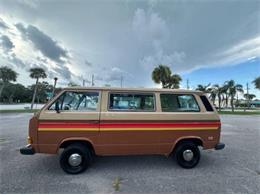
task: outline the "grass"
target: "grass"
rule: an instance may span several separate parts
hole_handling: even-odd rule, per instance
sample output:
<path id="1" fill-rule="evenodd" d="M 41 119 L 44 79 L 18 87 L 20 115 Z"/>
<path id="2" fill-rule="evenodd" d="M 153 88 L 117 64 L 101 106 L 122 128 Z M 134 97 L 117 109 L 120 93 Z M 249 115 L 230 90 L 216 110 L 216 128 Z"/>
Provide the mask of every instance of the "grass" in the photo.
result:
<path id="1" fill-rule="evenodd" d="M 217 113 L 221 114 L 225 114 L 240 115 L 260 115 L 260 111 L 259 110 L 257 111 L 244 111 L 246 112 L 242 111 L 233 111 L 235 112 L 229 111 L 220 111 Z"/>
<path id="2" fill-rule="evenodd" d="M 32 109 L 16 109 L 12 110 L 0 110 L 0 113 L 34 113 L 38 111 L 39 111 L 39 109 L 35 109 L 31 110 Z"/>

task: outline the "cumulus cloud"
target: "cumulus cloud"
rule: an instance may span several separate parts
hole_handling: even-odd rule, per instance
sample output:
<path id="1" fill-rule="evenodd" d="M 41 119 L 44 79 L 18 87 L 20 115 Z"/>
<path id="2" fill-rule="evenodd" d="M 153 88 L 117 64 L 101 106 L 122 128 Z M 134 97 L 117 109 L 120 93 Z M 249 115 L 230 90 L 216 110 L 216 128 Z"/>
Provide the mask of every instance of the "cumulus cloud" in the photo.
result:
<path id="1" fill-rule="evenodd" d="M 154 40 L 160 41 L 164 41 L 168 39 L 169 35 L 169 30 L 164 19 L 157 13 L 153 12 L 149 12 L 139 8 L 135 11 L 132 24 L 133 30 L 136 36 L 138 37 L 139 41 L 148 41 L 152 43 L 153 43 Z"/>
<path id="2" fill-rule="evenodd" d="M 7 24 L 3 21 L 4 20 L 0 18 L 0 28 L 4 29 L 8 29 L 8 28 Z"/>
<path id="3" fill-rule="evenodd" d="M 58 45 L 59 44 L 55 41 L 49 36 L 43 32 L 41 31 L 36 27 L 32 25 L 28 25 L 28 27 L 25 27 L 23 24 L 19 23 L 17 24 L 16 25 L 17 29 L 21 32 L 24 38 L 24 39 L 29 40 L 33 43 L 34 47 L 40 51 L 43 55 L 54 61 L 58 63 L 64 63 L 64 60 L 68 58 L 68 53 L 65 49 Z"/>
<path id="4" fill-rule="evenodd" d="M 28 65 L 28 64 L 23 61 L 23 60 L 16 56 L 16 54 L 12 53 L 11 55 L 7 57 L 8 61 L 15 66 L 23 69 L 29 66 Z"/>
<path id="5" fill-rule="evenodd" d="M 108 82 L 118 83 L 123 74 L 124 79 L 130 75 L 135 75 L 135 79 L 128 80 L 132 86 L 152 86 L 152 81 L 150 75 L 154 66 L 158 64 L 165 64 L 170 66 L 174 73 L 182 74 L 203 67 L 225 66 L 259 57 L 259 39 L 260 35 L 259 28 L 259 1 L 246 2 L 242 0 L 232 1 L 198 1 L 194 2 L 178 1 L 141 1 L 136 2 L 128 1 L 123 4 L 118 3 L 110 4 L 110 10 L 94 1 L 90 7 L 88 0 L 74 6 L 72 10 L 69 3 L 54 4 L 43 1 L 32 9 L 25 4 L 32 1 L 20 0 L 20 2 L 10 1 L 0 4 L 4 11 L 0 16 L 5 20 L 0 20 L 0 32 L 8 36 L 15 46 L 10 53 L 16 53 L 16 58 L 25 61 L 35 60 L 46 65 L 54 74 L 66 79 L 77 79 L 82 81 L 82 70 L 84 70 L 84 77 L 90 79 L 92 74 L 96 75 L 94 80 L 101 85 Z M 99 10 L 99 17 L 92 18 L 93 9 Z M 62 43 L 66 44 L 71 48 L 64 48 Z M 79 20 L 79 13 L 85 20 Z M 3 30 L 4 23 L 9 29 Z M 9 12 L 13 14 L 12 18 L 8 17 Z M 45 32 L 52 32 L 51 36 Z M 115 13 L 110 15 L 112 9 Z M 57 8 L 59 8 L 59 14 L 57 14 Z M 18 37 L 12 37 L 11 33 Z M 58 41 L 53 37 L 59 37 Z M 0 55 L 8 55 L 2 52 Z M 16 28 L 12 25 L 16 23 Z"/>
<path id="6" fill-rule="evenodd" d="M 126 71 L 121 69 L 122 68 L 116 67 L 112 67 L 106 74 L 106 76 L 104 76 L 104 81 L 109 83 L 111 82 L 120 81 L 122 79 L 126 80 L 127 79 L 131 77 L 132 77 L 132 75 Z"/>
<path id="7" fill-rule="evenodd" d="M 17 0 L 18 3 L 22 5 L 27 6 L 31 8 L 35 8 L 34 9 L 38 7 L 38 5 L 39 1 L 37 0 Z"/>
<path id="8" fill-rule="evenodd" d="M 5 52 L 8 52 L 13 51 L 11 50 L 15 47 L 13 43 L 8 36 L 4 35 L 3 34 L 0 38 L 0 44 L 2 48 L 3 48 Z"/>
<path id="9" fill-rule="evenodd" d="M 64 66 L 59 66 L 52 69 L 57 73 L 59 74 L 57 75 L 60 75 L 63 79 L 70 80 L 72 76 L 72 74 L 68 67 Z"/>

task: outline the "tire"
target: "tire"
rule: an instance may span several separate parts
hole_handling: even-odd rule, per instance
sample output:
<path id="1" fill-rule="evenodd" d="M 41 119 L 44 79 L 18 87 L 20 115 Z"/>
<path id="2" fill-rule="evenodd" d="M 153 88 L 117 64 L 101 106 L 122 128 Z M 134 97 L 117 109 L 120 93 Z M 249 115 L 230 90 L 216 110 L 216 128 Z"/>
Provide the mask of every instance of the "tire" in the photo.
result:
<path id="1" fill-rule="evenodd" d="M 198 147 L 195 143 L 187 141 L 187 142 L 180 143 L 177 147 L 175 151 L 175 157 L 178 164 L 182 167 L 188 169 L 195 167 L 199 162 L 200 160 L 200 151 Z M 192 151 L 193 157 L 189 157 L 189 158 L 192 158 L 187 160 L 188 157 L 185 159 L 184 155 L 185 157 L 184 153 L 190 153 L 190 155 Z"/>
<path id="2" fill-rule="evenodd" d="M 72 144 L 65 148 L 60 157 L 60 165 L 63 170 L 67 173 L 72 174 L 77 174 L 82 172 L 86 170 L 88 167 L 90 163 L 91 159 L 91 154 L 90 149 L 82 144 L 80 144 L 74 143 L 76 144 Z M 81 159 L 76 162 L 77 163 L 76 165 L 74 160 L 74 165 L 71 164 L 71 160 L 74 154 L 75 157 L 76 155 L 76 159 Z"/>

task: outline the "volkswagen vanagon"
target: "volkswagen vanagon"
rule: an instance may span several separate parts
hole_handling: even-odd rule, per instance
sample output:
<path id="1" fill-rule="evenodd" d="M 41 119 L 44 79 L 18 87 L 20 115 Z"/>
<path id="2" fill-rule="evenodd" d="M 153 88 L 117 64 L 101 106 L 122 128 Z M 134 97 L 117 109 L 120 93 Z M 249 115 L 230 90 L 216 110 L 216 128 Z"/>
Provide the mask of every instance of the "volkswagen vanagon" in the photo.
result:
<path id="1" fill-rule="evenodd" d="M 221 125 L 219 116 L 206 95 L 199 91 L 185 90 L 159 89 L 130 88 L 126 89 L 122 88 L 101 88 L 95 87 L 87 88 L 73 87 L 64 89 L 49 102 L 37 113 L 30 119 L 29 128 L 28 145 L 20 150 L 21 154 L 32 154 L 39 153 L 56 154 L 61 152 L 60 159 L 60 165 L 65 172 L 73 174 L 79 173 L 85 170 L 89 165 L 94 155 L 106 156 L 107 155 L 133 155 L 156 154 L 170 156 L 174 156 L 178 164 L 184 168 L 192 168 L 196 166 L 200 159 L 200 148 L 207 149 L 223 149 L 225 145 L 220 140 Z"/>

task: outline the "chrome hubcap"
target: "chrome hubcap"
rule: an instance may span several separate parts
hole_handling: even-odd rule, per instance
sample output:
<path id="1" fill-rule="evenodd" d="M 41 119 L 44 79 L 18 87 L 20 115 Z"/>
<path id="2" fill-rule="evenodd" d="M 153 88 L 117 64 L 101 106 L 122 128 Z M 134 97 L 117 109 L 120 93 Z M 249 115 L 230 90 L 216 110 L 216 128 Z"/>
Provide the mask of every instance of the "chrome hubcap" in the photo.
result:
<path id="1" fill-rule="evenodd" d="M 183 153 L 183 157 L 185 161 L 191 161 L 192 160 L 194 155 L 192 151 L 188 149 L 189 150 L 185 150 Z"/>
<path id="2" fill-rule="evenodd" d="M 81 155 L 77 154 L 79 153 L 73 153 L 75 154 L 71 154 L 68 160 L 69 164 L 72 166 L 76 166 L 80 165 L 81 161 L 82 163 L 82 159 Z"/>

